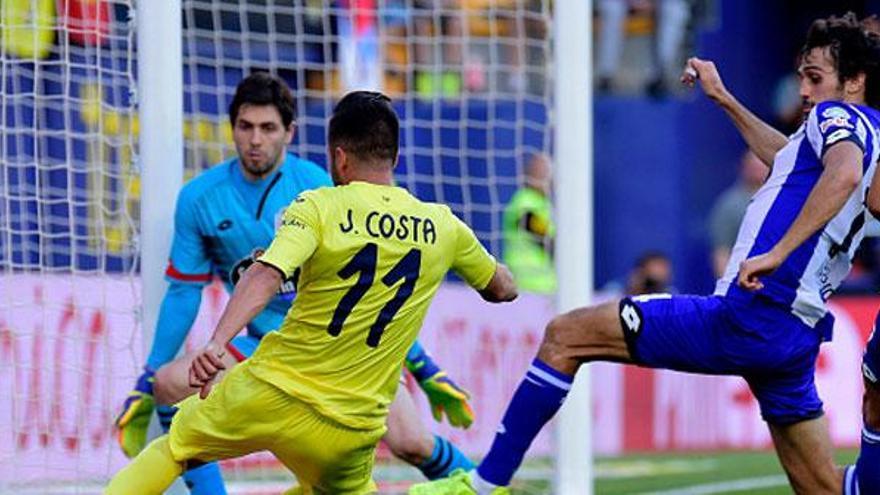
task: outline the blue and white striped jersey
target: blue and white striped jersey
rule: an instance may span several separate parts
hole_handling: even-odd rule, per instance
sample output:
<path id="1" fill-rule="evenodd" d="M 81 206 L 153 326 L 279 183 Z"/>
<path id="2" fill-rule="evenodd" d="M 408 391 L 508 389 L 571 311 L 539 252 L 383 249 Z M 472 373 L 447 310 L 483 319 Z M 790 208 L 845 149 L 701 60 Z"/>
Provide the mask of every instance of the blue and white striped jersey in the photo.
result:
<path id="1" fill-rule="evenodd" d="M 723 277 L 716 284 L 715 295 L 750 299 L 754 295 L 738 287 L 736 280 L 741 262 L 750 257 L 768 252 L 785 234 L 799 213 L 823 171 L 822 156 L 831 146 L 842 141 L 851 141 L 863 150 L 863 180 L 847 201 L 842 209 L 824 228 L 813 235 L 797 248 L 773 274 L 762 277 L 764 288 L 759 291 L 760 295 L 786 307 L 805 324 L 814 327 L 827 313 L 825 302 L 850 270 L 852 258 L 864 235 L 864 227 L 869 218 L 865 203 L 865 196 L 876 166 L 880 136 L 880 113 L 869 107 L 833 102 L 823 102 L 813 108 L 806 121 L 776 155 L 771 173 L 765 184 L 757 191 L 749 204 Z"/>

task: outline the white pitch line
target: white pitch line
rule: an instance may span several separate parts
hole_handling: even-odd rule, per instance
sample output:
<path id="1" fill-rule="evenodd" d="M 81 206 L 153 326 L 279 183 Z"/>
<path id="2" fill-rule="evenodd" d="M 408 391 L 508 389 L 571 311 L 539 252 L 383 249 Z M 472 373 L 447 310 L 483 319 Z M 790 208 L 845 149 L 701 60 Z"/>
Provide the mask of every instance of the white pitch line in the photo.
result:
<path id="1" fill-rule="evenodd" d="M 768 476 L 702 484 L 685 487 L 677 488 L 665 491 L 645 492 L 639 495 L 708 495 L 729 492 L 744 491 L 759 488 L 767 488 L 787 485 L 789 480 L 783 475 Z"/>

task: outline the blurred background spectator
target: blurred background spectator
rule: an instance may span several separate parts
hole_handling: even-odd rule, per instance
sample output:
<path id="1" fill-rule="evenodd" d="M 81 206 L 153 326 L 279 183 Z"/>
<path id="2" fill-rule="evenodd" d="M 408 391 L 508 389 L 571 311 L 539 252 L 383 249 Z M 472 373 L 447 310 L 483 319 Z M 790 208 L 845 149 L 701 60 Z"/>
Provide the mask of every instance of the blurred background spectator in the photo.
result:
<path id="1" fill-rule="evenodd" d="M 709 220 L 713 205 L 719 218 L 730 213 L 738 190 L 740 209 L 748 195 L 746 181 L 733 167 L 707 167 L 706 163 L 725 164 L 739 160 L 743 144 L 726 118 L 698 92 L 690 93 L 677 88 L 673 81 L 687 55 L 697 55 L 716 61 L 728 87 L 760 117 L 789 134 L 801 121 L 795 56 L 812 19 L 851 10 L 860 16 L 880 12 L 880 0 L 812 0 L 775 2 L 704 0 L 596 0 L 594 133 L 595 283 L 598 288 L 631 269 L 632 262 L 651 247 L 663 250 L 676 268 L 676 285 L 685 292 L 710 292 L 725 257 L 715 255 L 736 236 L 737 220 Z M 373 13 L 383 89 L 394 97 L 411 123 L 399 174 L 428 198 L 467 183 L 468 221 L 479 223 L 484 241 L 497 253 L 503 243 L 505 258 L 511 253 L 507 222 L 517 184 L 527 182 L 528 168 L 518 166 L 517 157 L 530 150 L 548 149 L 551 90 L 545 64 L 551 53 L 552 3 L 546 0 L 292 0 L 267 11 L 264 0 L 219 0 L 213 3 L 186 1 L 184 23 L 194 34 L 183 49 L 202 60 L 213 60 L 221 52 L 246 62 L 227 68 L 206 64 L 186 75 L 208 88 L 217 80 L 261 67 L 278 52 L 298 60 L 278 65 L 278 73 L 299 91 L 303 113 L 320 121 L 320 101 L 328 92 L 341 91 L 339 64 L 340 17 L 357 17 L 352 6 L 369 6 Z M 879 277 L 873 241 L 867 242 L 843 291 L 863 290 Z M 435 188 L 428 181 L 439 169 L 455 178 Z M 240 46 L 236 31 L 249 32 L 245 52 L 227 49 Z M 458 118 L 455 125 L 429 129 L 437 118 Z M 208 92 L 189 102 L 198 112 L 212 96 Z M 270 31 L 279 39 L 271 51 L 262 37 Z M 550 239 L 544 239 L 544 253 L 551 267 Z M 667 92 L 678 95 L 658 102 L 652 97 Z M 320 134 L 321 130 L 304 125 L 300 132 Z M 524 118 L 536 124 L 507 126 Z M 726 235 L 714 224 L 726 224 Z"/>
<path id="2" fill-rule="evenodd" d="M 597 79 L 599 92 L 608 92 L 615 89 L 620 67 L 624 59 L 624 47 L 628 34 L 639 35 L 648 43 L 642 43 L 639 50 L 630 50 L 630 66 L 648 69 L 635 76 L 642 81 L 636 83 L 654 97 L 662 96 L 672 87 L 670 83 L 680 70 L 685 39 L 694 6 L 690 0 L 599 0 L 597 4 L 599 23 L 595 74 Z"/>
<path id="3" fill-rule="evenodd" d="M 503 212 L 503 259 L 513 274 L 519 287 L 522 291 L 544 294 L 555 293 L 557 285 L 556 274 L 552 256 L 554 229 L 550 196 L 552 172 L 550 158 L 543 154 L 536 154 L 529 157 L 525 170 L 524 184 L 513 196 Z"/>
<path id="4" fill-rule="evenodd" d="M 636 260 L 632 268 L 625 278 L 613 280 L 604 286 L 601 291 L 601 297 L 609 299 L 623 295 L 637 295 L 661 293 L 676 293 L 677 291 L 672 284 L 673 278 L 673 268 L 671 260 L 665 253 L 657 250 L 649 250 L 642 253 Z"/>
<path id="5" fill-rule="evenodd" d="M 785 134 L 791 134 L 799 127 L 803 119 L 803 107 L 799 89 L 800 81 L 798 74 L 793 71 L 786 74 L 779 79 L 775 86 L 772 97 L 773 113 L 771 124 Z M 794 63 L 796 68 L 797 62 Z"/>
<path id="6" fill-rule="evenodd" d="M 723 192 L 713 206 L 709 216 L 709 230 L 711 235 L 713 272 L 717 278 L 722 276 L 728 261 L 739 230 L 739 226 L 752 197 L 765 181 L 769 173 L 769 167 L 762 162 L 750 151 L 745 151 L 740 160 L 739 177 L 736 183 Z"/>
<path id="7" fill-rule="evenodd" d="M 414 87 L 420 97 L 428 99 L 438 96 L 455 99 L 465 91 L 472 94 L 496 93 L 520 93 L 543 94 L 546 90 L 546 75 L 540 70 L 547 56 L 549 11 L 547 3 L 539 0 L 378 0 L 382 25 L 381 35 L 385 50 L 386 90 L 392 93 L 403 93 Z"/>

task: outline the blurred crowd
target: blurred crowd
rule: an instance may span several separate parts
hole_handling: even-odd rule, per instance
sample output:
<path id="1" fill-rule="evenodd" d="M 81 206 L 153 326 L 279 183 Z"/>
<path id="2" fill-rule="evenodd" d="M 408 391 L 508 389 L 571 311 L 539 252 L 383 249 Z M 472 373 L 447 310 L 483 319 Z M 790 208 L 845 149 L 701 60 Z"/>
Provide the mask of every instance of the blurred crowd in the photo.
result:
<path id="1" fill-rule="evenodd" d="M 675 83 L 684 58 L 684 54 L 692 52 L 696 27 L 709 18 L 710 4 L 708 0 L 597 0 L 594 22 L 594 30 L 596 41 L 595 68 L 594 73 L 597 91 L 601 93 L 646 94 L 655 97 L 663 97 L 678 87 Z"/>

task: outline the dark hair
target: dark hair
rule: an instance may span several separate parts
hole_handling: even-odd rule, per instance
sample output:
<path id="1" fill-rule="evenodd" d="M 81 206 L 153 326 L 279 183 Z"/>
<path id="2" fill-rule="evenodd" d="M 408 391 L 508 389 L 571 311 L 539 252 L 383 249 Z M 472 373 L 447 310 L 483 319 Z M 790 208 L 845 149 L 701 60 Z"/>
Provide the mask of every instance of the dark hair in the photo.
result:
<path id="1" fill-rule="evenodd" d="M 242 80 L 238 85 L 232 101 L 229 106 L 230 125 L 234 126 L 240 109 L 244 104 L 257 105 L 274 105 L 279 112 L 284 128 L 288 128 L 295 118 L 295 102 L 291 91 L 287 84 L 280 78 L 267 72 L 254 72 Z"/>
<path id="2" fill-rule="evenodd" d="M 367 161 L 395 161 L 398 155 L 399 143 L 399 121 L 397 115 L 392 107 L 390 98 L 381 93 L 368 91 L 353 91 L 344 96 L 335 106 L 329 123 L 327 141 L 331 147 L 339 147 L 358 158 Z"/>
<path id="3" fill-rule="evenodd" d="M 636 261 L 635 266 L 639 268 L 643 268 L 651 262 L 656 261 L 664 261 L 671 264 L 670 258 L 663 252 L 659 250 L 649 250 L 644 252 L 638 257 Z"/>
<path id="4" fill-rule="evenodd" d="M 861 73 L 865 73 L 865 101 L 871 107 L 880 107 L 880 37 L 867 29 L 867 24 L 859 21 L 852 11 L 841 17 L 832 16 L 814 21 L 808 31 L 806 40 L 801 50 L 801 58 L 813 49 L 828 47 L 830 56 L 837 72 L 840 84 L 854 78 Z"/>

